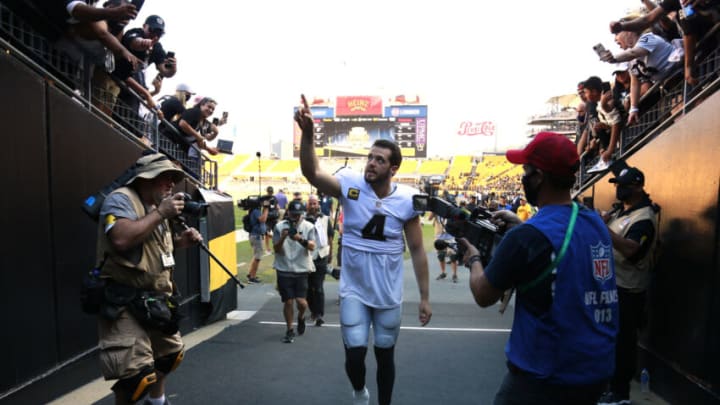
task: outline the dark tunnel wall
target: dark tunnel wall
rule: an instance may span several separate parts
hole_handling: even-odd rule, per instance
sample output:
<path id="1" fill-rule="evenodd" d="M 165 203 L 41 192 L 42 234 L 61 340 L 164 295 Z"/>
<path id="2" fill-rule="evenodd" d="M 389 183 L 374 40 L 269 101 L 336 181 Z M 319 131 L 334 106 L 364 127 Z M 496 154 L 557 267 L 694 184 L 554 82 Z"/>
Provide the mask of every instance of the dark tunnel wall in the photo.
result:
<path id="1" fill-rule="evenodd" d="M 3 52 L 0 56 L 0 87 L 2 91 L 0 120 L 3 124 L 2 135 L 4 147 L 0 149 L 0 168 L 3 180 L 3 192 L 0 201 L 3 236 L 0 276 L 0 326 L 3 330 L 0 339 L 4 359 L 0 368 L 0 392 L 23 377 L 39 373 L 47 368 L 48 359 L 57 359 L 55 312 L 57 308 L 52 290 L 55 281 L 51 271 L 52 259 L 50 204 L 48 197 L 48 148 L 46 134 L 44 86 L 42 80 Z"/>
<path id="2" fill-rule="evenodd" d="M 80 310 L 79 295 L 81 276 L 91 269 L 95 261 L 96 224 L 80 208 L 82 201 L 108 184 L 136 161 L 144 148 L 143 144 L 127 138 L 84 108 L 79 101 L 67 96 L 10 55 L 3 52 L 0 56 L 0 119 L 3 123 L 4 148 L 0 149 L 0 167 L 5 185 L 1 206 L 2 228 L 5 232 L 0 275 L 0 345 L 4 353 L 0 368 L 0 395 L 95 347 L 97 343 L 96 320 Z M 188 315 L 181 325 L 181 331 L 191 330 L 205 322 L 206 310 L 199 302 L 198 247 L 177 252 L 175 278 L 186 303 L 183 308 Z M 197 189 L 186 181 L 177 189 L 192 193 Z M 197 227 L 197 220 L 190 220 L 189 225 Z"/>
<path id="3" fill-rule="evenodd" d="M 50 183 L 52 234 L 55 245 L 54 257 L 57 297 L 57 320 L 63 327 L 58 330 L 58 350 L 60 358 L 67 358 L 94 345 L 97 339 L 94 317 L 78 311 L 80 286 L 79 279 L 94 264 L 95 256 L 96 224 L 80 208 L 81 196 L 89 196 L 110 182 L 134 162 L 141 152 L 137 144 L 121 136 L 107 136 L 110 129 L 76 102 L 52 87 L 48 87 L 48 104 L 50 159 L 49 173 Z"/>
<path id="4" fill-rule="evenodd" d="M 702 386 L 720 387 L 719 371 L 716 366 L 720 360 L 720 347 L 718 291 L 720 287 L 718 259 L 718 212 L 720 177 L 720 93 L 715 93 L 628 160 L 628 164 L 640 168 L 646 176 L 645 189 L 662 208 L 660 230 L 662 245 L 660 261 L 653 275 L 649 293 L 649 323 L 642 340 L 650 358 L 647 362 L 655 362 L 659 369 L 652 381 L 657 381 L 665 377 L 699 381 Z M 606 181 L 613 176 L 607 175 L 594 186 L 594 206 L 599 209 L 608 209 L 614 200 L 614 187 Z M 715 395 L 720 394 L 720 390 L 714 388 Z M 592 189 L 583 195 L 591 196 Z"/>

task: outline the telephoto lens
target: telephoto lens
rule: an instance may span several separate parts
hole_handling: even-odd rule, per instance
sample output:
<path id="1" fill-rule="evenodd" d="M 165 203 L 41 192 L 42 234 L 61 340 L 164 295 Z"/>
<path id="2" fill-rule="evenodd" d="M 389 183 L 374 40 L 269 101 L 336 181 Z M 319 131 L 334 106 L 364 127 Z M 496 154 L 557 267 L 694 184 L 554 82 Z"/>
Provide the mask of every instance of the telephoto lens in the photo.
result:
<path id="1" fill-rule="evenodd" d="M 183 197 L 185 204 L 182 213 L 195 217 L 200 217 L 205 216 L 207 212 L 207 208 L 209 204 L 202 202 L 193 201 L 191 196 L 187 193 L 183 193 Z"/>

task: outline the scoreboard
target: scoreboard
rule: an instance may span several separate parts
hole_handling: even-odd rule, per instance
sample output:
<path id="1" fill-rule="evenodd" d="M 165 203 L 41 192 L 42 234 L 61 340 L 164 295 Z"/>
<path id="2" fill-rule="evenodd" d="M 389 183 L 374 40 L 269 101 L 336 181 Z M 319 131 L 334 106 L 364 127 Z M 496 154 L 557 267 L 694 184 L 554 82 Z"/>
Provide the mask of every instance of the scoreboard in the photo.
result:
<path id="1" fill-rule="evenodd" d="M 392 105 L 382 108 L 378 106 L 379 97 L 365 96 L 357 97 L 338 97 L 335 107 L 331 106 L 311 107 L 315 123 L 314 134 L 314 144 L 318 156 L 333 157 L 353 157 L 366 156 L 373 141 L 380 139 L 395 141 L 401 148 L 403 157 L 427 157 L 427 105 Z M 300 134 L 296 132 L 294 139 L 294 156 L 299 157 Z M 342 108 L 349 105 L 352 108 Z M 357 108 L 362 105 L 367 108 Z"/>

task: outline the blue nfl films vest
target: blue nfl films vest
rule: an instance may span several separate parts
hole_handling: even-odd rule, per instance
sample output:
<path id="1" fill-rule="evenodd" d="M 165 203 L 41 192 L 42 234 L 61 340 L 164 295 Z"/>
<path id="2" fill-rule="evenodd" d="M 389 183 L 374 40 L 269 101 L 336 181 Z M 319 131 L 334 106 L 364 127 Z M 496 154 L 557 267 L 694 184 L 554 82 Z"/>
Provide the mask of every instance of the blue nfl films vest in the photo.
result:
<path id="1" fill-rule="evenodd" d="M 615 345 L 618 328 L 618 302 L 611 239 L 606 226 L 595 212 L 581 207 L 566 254 L 554 271 L 553 300 L 550 311 L 538 317 L 530 313 L 523 304 L 523 294 L 518 295 L 513 327 L 506 349 L 507 359 L 518 367 L 551 384 L 578 385 L 597 383 L 610 378 L 615 368 Z M 556 254 L 561 250 L 572 210 L 570 206 L 554 205 L 542 208 L 537 215 L 526 222 L 544 234 L 552 244 Z"/>

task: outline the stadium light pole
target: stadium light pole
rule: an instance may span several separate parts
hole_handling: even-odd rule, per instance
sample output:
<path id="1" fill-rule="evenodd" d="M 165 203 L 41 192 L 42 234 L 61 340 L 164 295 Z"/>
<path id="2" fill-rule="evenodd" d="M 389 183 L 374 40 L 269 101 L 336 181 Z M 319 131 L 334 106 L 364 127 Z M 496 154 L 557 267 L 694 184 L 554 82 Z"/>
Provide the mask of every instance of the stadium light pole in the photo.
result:
<path id="1" fill-rule="evenodd" d="M 258 180 L 259 194 L 257 195 L 262 195 L 261 176 L 261 153 L 262 152 L 258 151 L 256 152 L 256 156 L 258 160 Z"/>

